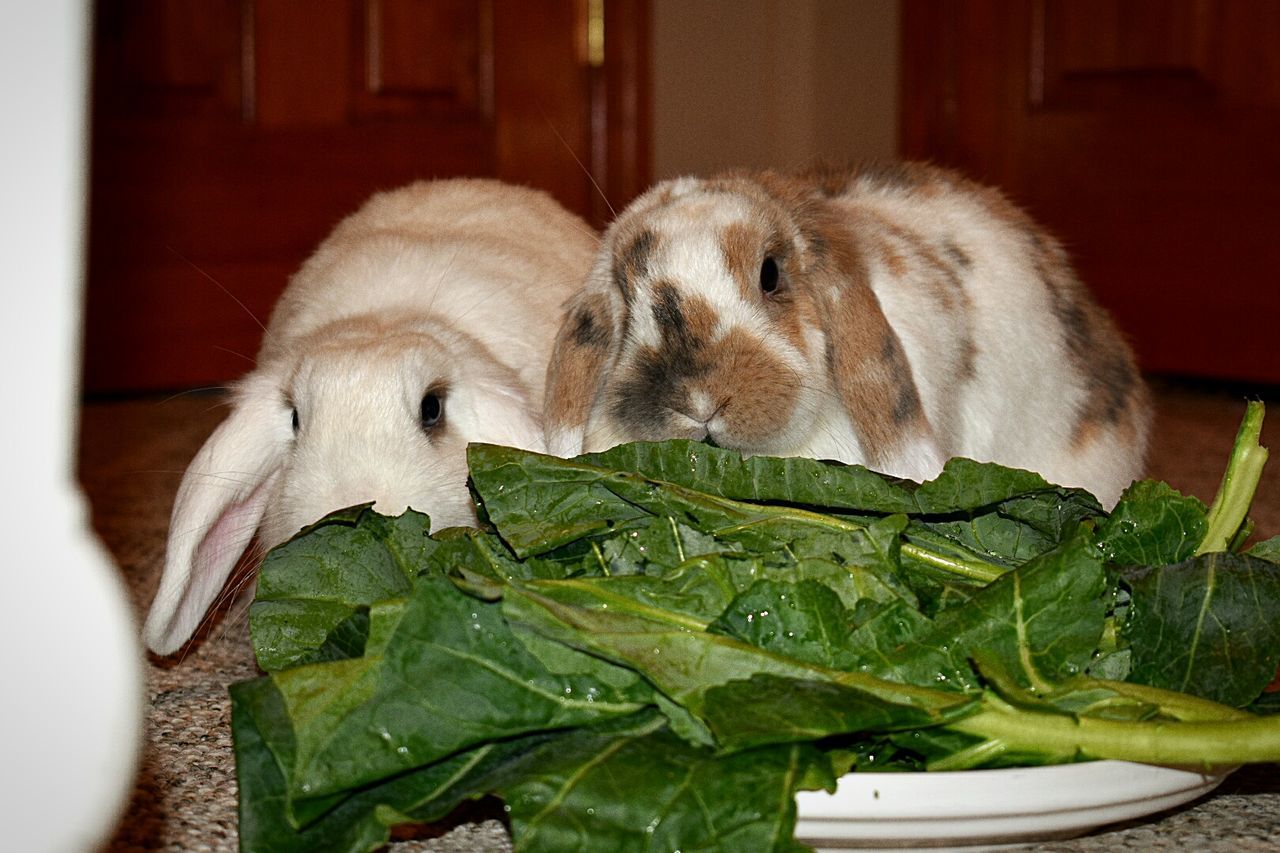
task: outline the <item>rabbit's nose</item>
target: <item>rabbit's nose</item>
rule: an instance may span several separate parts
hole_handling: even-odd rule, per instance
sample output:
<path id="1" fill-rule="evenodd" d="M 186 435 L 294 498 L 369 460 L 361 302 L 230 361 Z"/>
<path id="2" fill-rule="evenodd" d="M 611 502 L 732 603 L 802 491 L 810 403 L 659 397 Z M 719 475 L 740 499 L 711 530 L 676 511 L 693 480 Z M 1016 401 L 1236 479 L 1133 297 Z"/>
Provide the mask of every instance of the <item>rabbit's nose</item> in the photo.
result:
<path id="1" fill-rule="evenodd" d="M 700 390 L 691 393 L 683 406 L 672 408 L 676 418 L 671 437 L 679 437 L 697 440 L 714 439 L 714 433 L 723 432 L 723 424 L 717 419 L 728 404 L 730 399 L 716 400 Z"/>
<path id="2" fill-rule="evenodd" d="M 698 424 L 706 425 L 718 414 L 723 410 L 728 401 L 717 401 L 703 390 L 695 390 L 689 393 L 688 398 L 684 406 L 679 407 L 676 411 Z"/>

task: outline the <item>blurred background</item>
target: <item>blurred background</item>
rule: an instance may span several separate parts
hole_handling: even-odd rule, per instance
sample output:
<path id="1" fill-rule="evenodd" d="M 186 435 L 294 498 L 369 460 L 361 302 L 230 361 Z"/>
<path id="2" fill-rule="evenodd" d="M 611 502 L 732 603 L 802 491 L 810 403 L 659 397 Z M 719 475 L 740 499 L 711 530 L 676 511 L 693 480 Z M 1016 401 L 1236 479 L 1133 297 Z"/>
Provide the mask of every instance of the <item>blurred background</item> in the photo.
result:
<path id="1" fill-rule="evenodd" d="M 334 224 L 373 191 L 416 179 L 464 174 L 495 175 L 545 188 L 599 226 L 654 179 L 737 166 L 801 167 L 817 159 L 926 158 L 999 186 L 1063 239 L 1084 278 L 1129 334 L 1149 374 L 1266 385 L 1280 382 L 1280 357 L 1270 328 L 1280 313 L 1280 148 L 1280 2 L 1251 0 L 313 0 L 99 0 L 95 6 L 90 227 L 84 386 L 91 399 L 220 385 L 250 369 L 264 322 L 287 277 Z"/>

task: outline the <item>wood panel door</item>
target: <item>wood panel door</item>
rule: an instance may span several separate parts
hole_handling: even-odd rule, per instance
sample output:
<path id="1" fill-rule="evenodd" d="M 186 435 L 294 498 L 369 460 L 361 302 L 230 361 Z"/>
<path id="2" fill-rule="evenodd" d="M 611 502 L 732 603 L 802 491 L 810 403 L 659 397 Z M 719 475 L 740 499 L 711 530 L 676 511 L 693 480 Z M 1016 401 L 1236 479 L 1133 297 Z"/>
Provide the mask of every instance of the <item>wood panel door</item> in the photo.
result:
<path id="1" fill-rule="evenodd" d="M 960 167 L 980 179 L 998 184 L 1065 240 L 1083 277 L 1132 337 L 1144 368 L 1153 372 L 1280 383 L 1280 348 L 1274 344 L 1280 300 L 1280 2 L 1253 0 L 904 0 L 903 153 Z"/>
<path id="2" fill-rule="evenodd" d="M 250 369 L 266 317 L 287 278 L 334 224 L 373 192 L 420 178 L 483 174 L 541 187 L 597 224 L 647 184 L 647 0 L 187 0 L 98 0 L 95 18 L 91 182 L 84 381 L 88 394 L 183 388 L 224 383 Z"/>

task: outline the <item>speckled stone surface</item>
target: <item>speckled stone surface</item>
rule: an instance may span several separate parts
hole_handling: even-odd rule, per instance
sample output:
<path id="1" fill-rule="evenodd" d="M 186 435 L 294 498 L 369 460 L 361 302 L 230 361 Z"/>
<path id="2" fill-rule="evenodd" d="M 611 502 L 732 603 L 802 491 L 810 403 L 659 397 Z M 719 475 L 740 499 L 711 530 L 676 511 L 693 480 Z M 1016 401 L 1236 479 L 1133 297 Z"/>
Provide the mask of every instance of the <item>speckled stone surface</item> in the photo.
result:
<path id="1" fill-rule="evenodd" d="M 241 608 L 229 604 L 226 614 L 178 660 L 149 660 L 145 747 L 131 800 L 107 850 L 223 851 L 236 849 L 236 793 L 227 685 L 256 675 Z M 119 565 L 140 618 L 159 579 L 169 508 L 183 468 L 223 415 L 218 398 L 198 395 L 161 400 L 87 403 L 82 412 L 81 477 L 92 506 L 94 525 Z M 1237 771 L 1214 793 L 1174 811 L 1074 839 L 1032 845 L 1032 849 L 1055 851 L 1175 850 L 1226 851 L 1280 850 L 1280 768 L 1261 764 Z M 1214 494 L 1243 407 L 1241 395 L 1167 385 L 1157 387 L 1157 418 L 1148 474 L 1207 500 Z M 395 851 L 506 851 L 511 849 L 498 806 L 481 803 L 449 823 L 391 842 Z M 1280 534 L 1280 463 L 1277 459 L 1266 474 L 1253 514 L 1260 535 Z M 1273 404 L 1263 443 L 1280 449 L 1280 405 Z"/>

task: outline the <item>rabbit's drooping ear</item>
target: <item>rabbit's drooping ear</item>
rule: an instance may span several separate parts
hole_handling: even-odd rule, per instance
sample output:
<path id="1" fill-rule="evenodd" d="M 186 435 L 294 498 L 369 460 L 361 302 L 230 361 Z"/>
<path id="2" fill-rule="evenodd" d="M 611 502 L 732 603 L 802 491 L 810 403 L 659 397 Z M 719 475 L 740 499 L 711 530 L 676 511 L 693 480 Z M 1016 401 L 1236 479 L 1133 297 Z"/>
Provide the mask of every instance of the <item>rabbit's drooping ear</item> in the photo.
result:
<path id="1" fill-rule="evenodd" d="M 825 285 L 813 289 L 819 293 L 835 293 L 824 307 L 826 338 L 826 358 L 831 381 L 851 421 L 869 467 L 896 476 L 922 481 L 935 477 L 946 460 L 922 406 L 919 390 L 899 337 L 888 323 L 878 299 L 861 274 L 853 271 L 850 265 L 829 257 L 826 262 L 840 268 L 841 284 L 832 290 Z"/>
<path id="2" fill-rule="evenodd" d="M 254 400 L 243 394 L 231 416 L 217 428 L 189 465 L 180 485 L 171 519 L 164 572 L 142 633 L 146 645 L 157 654 L 168 655 L 179 649 L 191 637 L 254 536 L 280 472 L 291 434 L 287 412 L 282 416 L 280 402 L 274 398 Z"/>
<path id="3" fill-rule="evenodd" d="M 569 302 L 564 319 L 555 340 L 548 368 L 544 402 L 544 425 L 548 452 L 556 456 L 569 457 L 582 453 L 589 416 L 601 388 L 606 364 L 614 347 L 615 325 L 610 297 L 590 285 Z"/>

